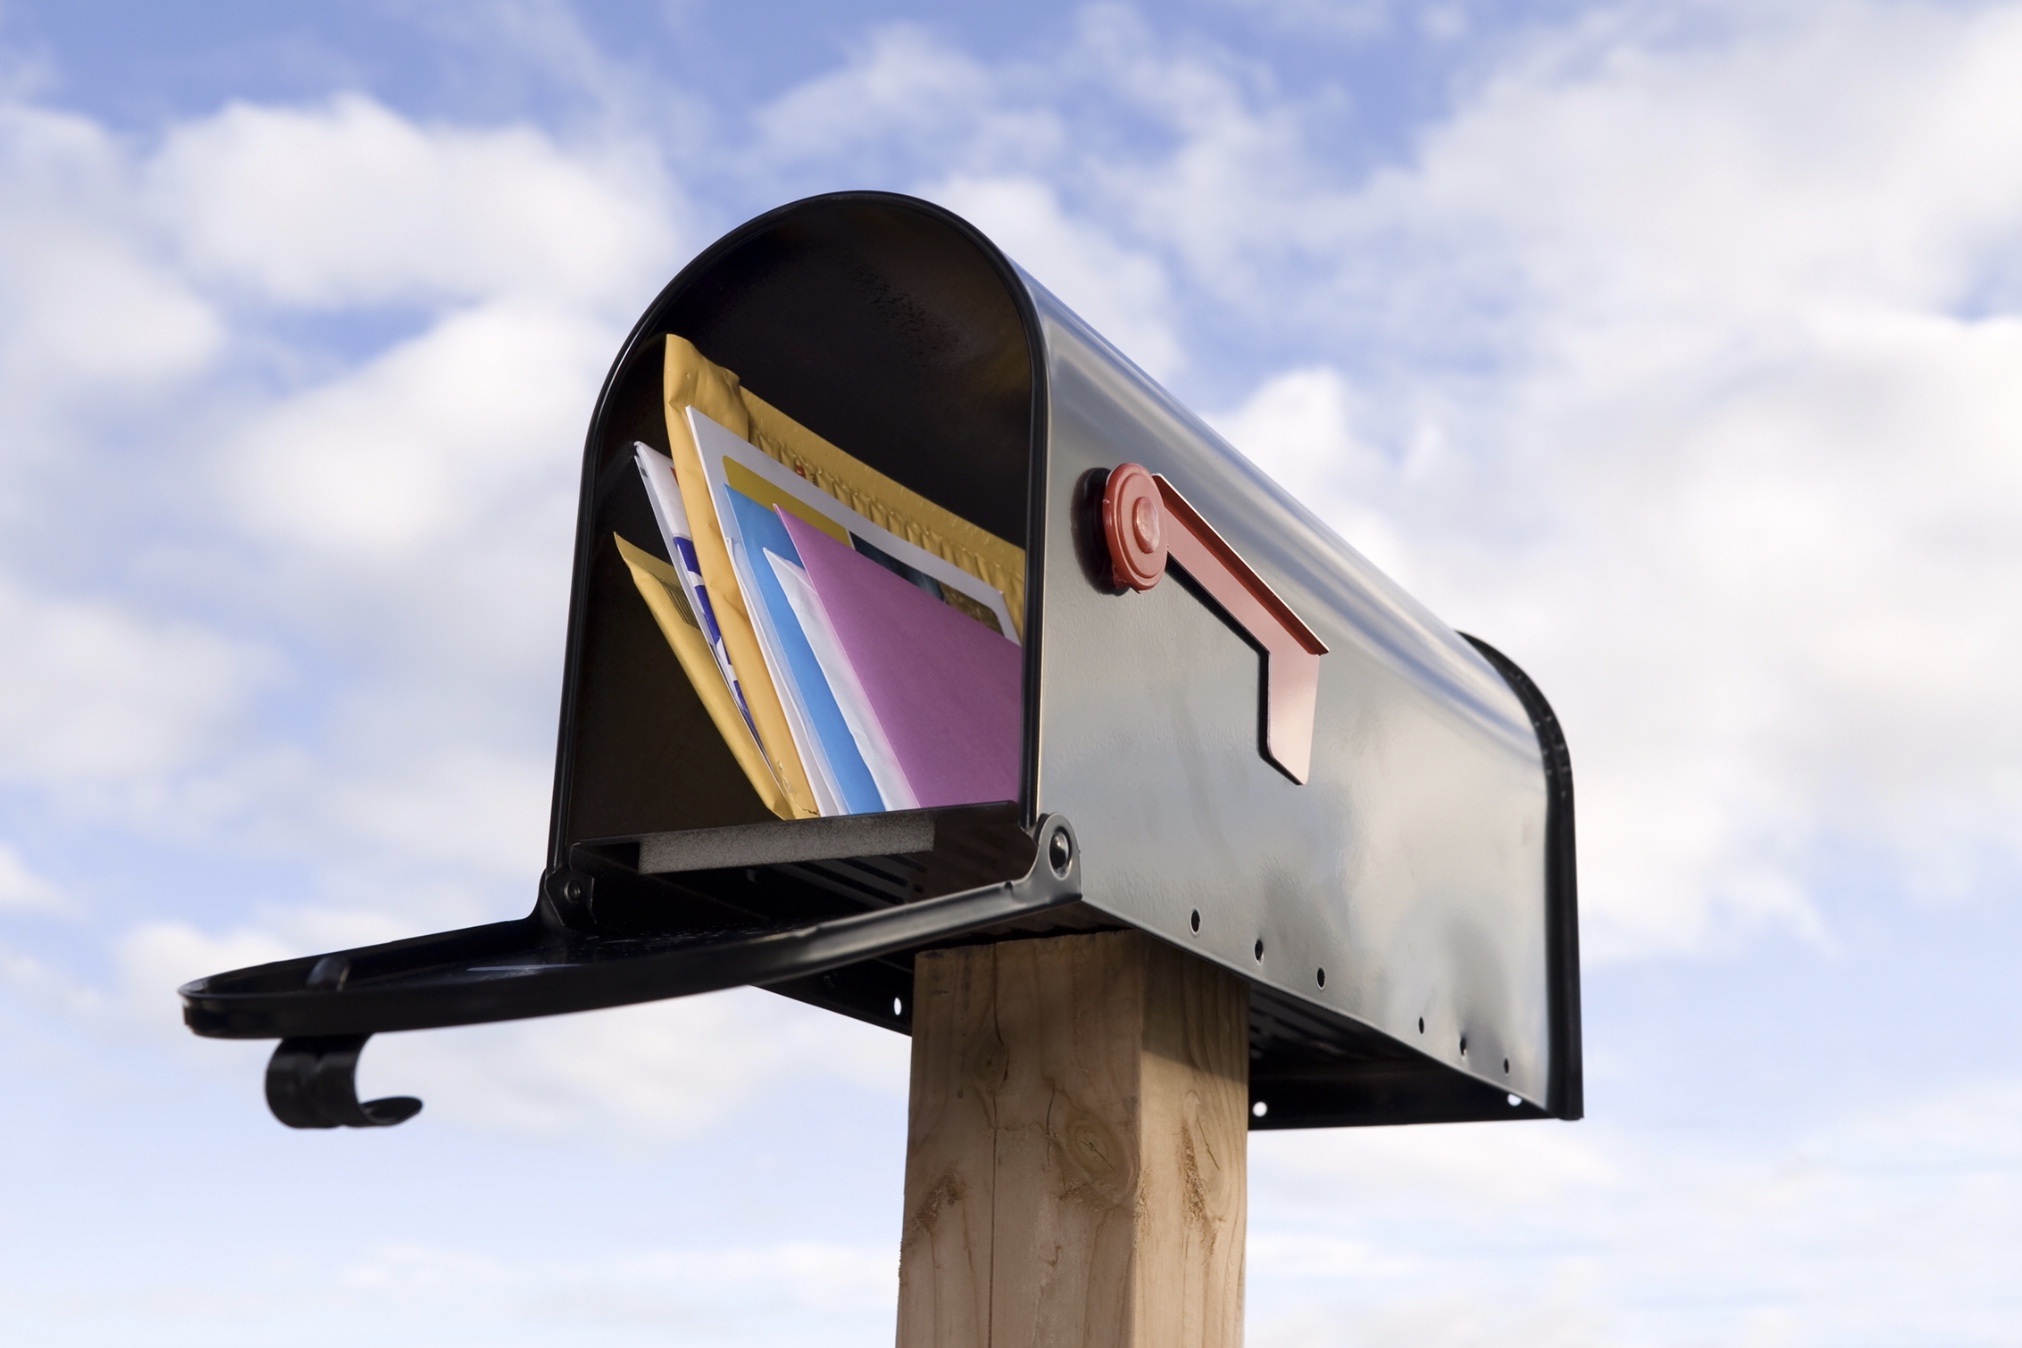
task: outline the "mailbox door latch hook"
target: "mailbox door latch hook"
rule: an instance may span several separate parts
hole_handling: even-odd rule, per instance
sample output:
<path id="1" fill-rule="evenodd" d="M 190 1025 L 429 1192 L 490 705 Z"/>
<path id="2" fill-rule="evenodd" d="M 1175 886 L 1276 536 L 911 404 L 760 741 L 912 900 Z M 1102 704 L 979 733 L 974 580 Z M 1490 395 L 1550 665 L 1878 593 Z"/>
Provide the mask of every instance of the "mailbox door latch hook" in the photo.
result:
<path id="1" fill-rule="evenodd" d="M 273 1115 L 282 1123 L 292 1128 L 385 1127 L 400 1124 L 421 1111 L 423 1102 L 413 1097 L 388 1097 L 361 1103 L 354 1080 L 358 1059 L 369 1034 L 284 1038 L 270 1059 L 265 1081 L 266 1098 Z"/>

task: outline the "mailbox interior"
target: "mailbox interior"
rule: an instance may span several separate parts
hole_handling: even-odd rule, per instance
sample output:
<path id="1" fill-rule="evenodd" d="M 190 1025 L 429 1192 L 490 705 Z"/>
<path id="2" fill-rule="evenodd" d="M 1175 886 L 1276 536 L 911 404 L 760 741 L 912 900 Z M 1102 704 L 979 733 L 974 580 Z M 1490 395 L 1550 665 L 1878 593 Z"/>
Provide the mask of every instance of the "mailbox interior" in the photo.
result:
<path id="1" fill-rule="evenodd" d="M 653 303 L 623 348 L 599 400 L 586 447 L 549 857 L 550 872 L 593 877 L 596 927 L 618 935 L 716 931 L 829 918 L 1019 877 L 1031 866 L 1032 668 L 1027 659 L 1023 800 L 928 811 L 787 822 L 776 820 L 747 782 L 638 595 L 612 541 L 614 533 L 663 559 L 666 553 L 632 458 L 634 441 L 668 450 L 662 383 L 664 335 L 681 335 L 767 402 L 876 470 L 1033 554 L 1030 512 L 1043 403 L 1032 315 L 1020 280 L 986 240 L 944 214 L 868 194 L 827 200 L 824 210 L 774 212 L 729 235 L 688 267 Z M 910 955 L 856 966 L 774 989 L 881 1025 L 909 1028 Z M 1087 929 L 1097 925 L 1084 910 L 1049 918 L 1045 930 Z"/>

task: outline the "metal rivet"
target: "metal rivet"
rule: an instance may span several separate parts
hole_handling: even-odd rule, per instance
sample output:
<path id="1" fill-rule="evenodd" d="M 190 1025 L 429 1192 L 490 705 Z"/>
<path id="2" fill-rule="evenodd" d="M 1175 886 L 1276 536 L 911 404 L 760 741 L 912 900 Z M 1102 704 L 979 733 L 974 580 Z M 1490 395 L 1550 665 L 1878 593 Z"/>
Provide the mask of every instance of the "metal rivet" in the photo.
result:
<path id="1" fill-rule="evenodd" d="M 1268 1112 L 1268 1106 L 1266 1102 L 1259 1100 L 1252 1104 L 1251 1111 L 1254 1117 L 1263 1118 Z"/>
<path id="2" fill-rule="evenodd" d="M 1202 922 L 1200 913 L 1197 909 L 1192 911 L 1190 921 L 1191 928 L 1194 933 L 1198 934 L 1201 929 Z"/>
<path id="3" fill-rule="evenodd" d="M 1050 839 L 1048 851 L 1050 865 L 1057 877 L 1065 879 L 1073 858 L 1073 849 L 1071 840 L 1065 829 L 1055 830 Z"/>
<path id="4" fill-rule="evenodd" d="M 1522 1103 L 1521 1098 L 1517 1095 L 1512 1093 L 1507 1096 L 1507 1103 L 1511 1108 L 1519 1107 Z"/>
<path id="5" fill-rule="evenodd" d="M 892 1011 L 895 1016 L 899 1016 L 903 1014 L 903 1004 L 901 999 L 894 997 L 892 1004 Z"/>
<path id="6" fill-rule="evenodd" d="M 1417 1028 L 1419 1033 L 1423 1034 L 1425 1031 L 1425 1022 L 1423 1017 L 1419 1017 L 1417 1023 Z"/>
<path id="7" fill-rule="evenodd" d="M 572 875 L 565 882 L 563 886 L 563 893 L 565 898 L 572 903 L 580 902 L 583 897 L 583 887 L 581 879 Z"/>
<path id="8" fill-rule="evenodd" d="M 1326 982 L 1326 972 L 1324 967 L 1316 969 L 1316 985 L 1324 989 Z"/>
<path id="9" fill-rule="evenodd" d="M 1260 938 L 1255 942 L 1254 949 L 1254 955 L 1257 960 L 1261 961 L 1264 953 L 1264 941 Z"/>
<path id="10" fill-rule="evenodd" d="M 1502 1065 L 1502 1070 L 1506 1075 L 1510 1070 L 1510 1060 L 1504 1057 Z"/>
<path id="11" fill-rule="evenodd" d="M 1464 1057 L 1467 1053 L 1467 1041 L 1464 1035 L 1459 1039 L 1459 1053 Z"/>

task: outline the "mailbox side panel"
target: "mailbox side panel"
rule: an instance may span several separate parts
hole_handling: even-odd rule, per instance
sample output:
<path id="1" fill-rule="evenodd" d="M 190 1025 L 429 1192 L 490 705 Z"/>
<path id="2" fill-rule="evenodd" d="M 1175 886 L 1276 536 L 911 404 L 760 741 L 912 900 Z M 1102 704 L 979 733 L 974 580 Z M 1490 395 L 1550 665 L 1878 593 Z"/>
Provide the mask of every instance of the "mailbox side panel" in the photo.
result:
<path id="1" fill-rule="evenodd" d="M 1521 703 L 1484 659 L 1039 287 L 1032 287 L 1046 346 L 1048 398 L 1039 583 L 1034 805 L 1072 817 L 1082 838 L 1088 903 L 1211 959 L 1320 1013 L 1372 1027 L 1405 1048 L 1542 1106 L 1551 1080 L 1546 934 L 1546 784 L 1538 739 Z M 1297 785 L 1259 753 L 1261 654 L 1175 574 L 1145 592 L 1116 593 L 1087 526 L 1091 489 L 1123 461 L 1164 474 L 1324 641 L 1311 776 Z"/>

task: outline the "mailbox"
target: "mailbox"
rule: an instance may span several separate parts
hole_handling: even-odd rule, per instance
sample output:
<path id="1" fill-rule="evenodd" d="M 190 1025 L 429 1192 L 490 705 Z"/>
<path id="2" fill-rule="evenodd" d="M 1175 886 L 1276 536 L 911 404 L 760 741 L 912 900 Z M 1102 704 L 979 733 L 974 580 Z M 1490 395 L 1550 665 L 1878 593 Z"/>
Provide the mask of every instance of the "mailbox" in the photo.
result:
<path id="1" fill-rule="evenodd" d="M 936 946 L 1133 926 L 1248 980 L 1254 1128 L 1580 1116 L 1582 1091 L 1572 789 L 1565 742 L 1546 700 L 1512 661 L 1429 614 L 970 226 L 936 205 L 884 193 L 842 193 L 795 202 L 741 226 L 698 257 L 654 300 L 619 352 L 593 412 L 585 448 L 547 865 L 526 918 L 216 975 L 183 987 L 186 1023 L 201 1036 L 282 1039 L 267 1073 L 268 1101 L 282 1121 L 300 1127 L 397 1124 L 420 1107 L 413 1099 L 358 1101 L 351 1073 L 369 1034 L 566 1012 L 752 984 L 905 1033 L 910 1028 L 913 955 Z M 647 580 L 677 566 L 641 464 L 703 433 L 684 411 L 755 444 L 820 489 L 779 438 L 799 435 L 942 523 L 935 547 L 996 586 L 1018 639 L 1000 783 L 902 808 L 846 809 L 788 771 L 744 687 L 735 705 L 680 657 L 676 617 L 696 621 L 670 582 L 662 603 Z M 829 482 L 835 496 L 876 517 L 875 504 Z"/>

